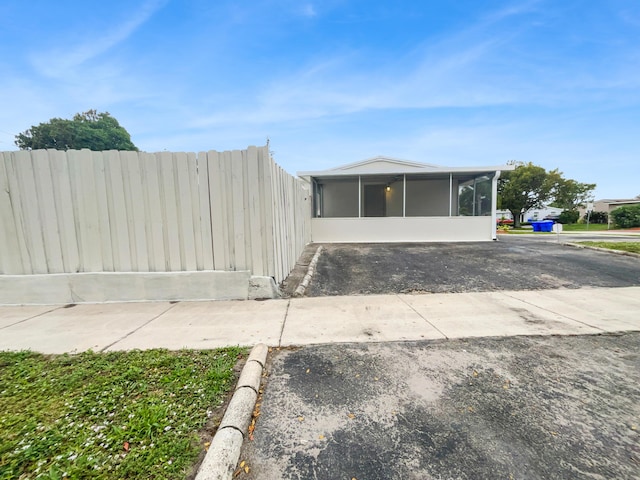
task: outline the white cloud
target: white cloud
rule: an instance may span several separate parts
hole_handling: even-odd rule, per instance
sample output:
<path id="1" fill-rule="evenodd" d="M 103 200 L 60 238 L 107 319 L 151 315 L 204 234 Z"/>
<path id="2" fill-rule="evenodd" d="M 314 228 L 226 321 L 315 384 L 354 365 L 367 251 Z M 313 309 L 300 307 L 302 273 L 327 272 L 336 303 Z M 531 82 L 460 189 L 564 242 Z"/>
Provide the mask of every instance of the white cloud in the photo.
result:
<path id="1" fill-rule="evenodd" d="M 284 77 L 272 79 L 269 83 L 253 93 L 246 103 L 212 115 L 205 115 L 191 123 L 195 128 L 236 123 L 251 123 L 255 124 L 293 121 L 339 115 L 351 114 L 368 110 L 484 106 L 511 103 L 517 100 L 512 92 L 499 87 L 496 82 L 488 81 L 475 71 L 475 66 L 488 56 L 495 45 L 495 40 L 464 46 L 458 46 L 458 50 L 444 54 L 438 52 L 440 45 L 429 47 L 416 62 L 414 52 L 403 58 L 357 71 L 351 70 L 353 55 L 345 55 L 302 68 L 296 72 L 290 72 Z"/>
<path id="2" fill-rule="evenodd" d="M 510 17 L 532 12 L 535 11 L 535 7 L 540 4 L 542 0 L 529 0 L 527 1 L 515 2 L 515 3 L 507 5 L 501 9 L 492 12 L 485 17 L 486 24 L 498 22 Z"/>
<path id="3" fill-rule="evenodd" d="M 139 28 L 151 18 L 153 14 L 164 6 L 168 0 L 147 0 L 138 10 L 130 13 L 128 19 L 101 35 L 89 37 L 84 42 L 74 45 L 60 45 L 44 52 L 39 52 L 31 56 L 32 63 L 42 75 L 54 78 L 63 78 L 72 70 L 97 56 L 106 52 L 127 39 Z"/>
<path id="4" fill-rule="evenodd" d="M 309 64 L 260 84 L 250 91 L 242 103 L 235 102 L 227 109 L 217 107 L 215 115 L 200 114 L 189 124 L 196 128 L 205 128 L 231 124 L 256 125 L 298 121 L 352 114 L 364 111 L 394 109 L 473 108 L 482 107 L 534 105 L 553 107 L 593 102 L 628 101 L 630 92 L 622 92 L 623 88 L 637 88 L 639 74 L 633 63 L 627 62 L 623 52 L 618 48 L 619 60 L 604 56 L 605 61 L 615 63 L 606 69 L 590 69 L 594 58 L 577 60 L 572 63 L 557 57 L 552 49 L 536 56 L 514 57 L 520 50 L 526 50 L 533 25 L 529 14 L 538 7 L 539 1 L 517 3 L 479 18 L 476 23 L 438 38 L 429 38 L 401 57 L 368 59 L 372 52 L 338 51 L 333 58 L 312 59 Z M 523 22 L 514 21 L 520 15 Z"/>
<path id="5" fill-rule="evenodd" d="M 390 58 L 377 57 L 375 52 L 351 50 L 335 52 L 333 58 L 315 58 L 295 71 L 290 71 L 259 86 L 248 95 L 244 104 L 234 103 L 230 109 L 220 111 L 219 104 L 215 115 L 202 115 L 192 121 L 191 125 L 197 128 L 218 126 L 231 123 L 244 124 L 257 124 L 295 121 L 355 113 L 369 110 L 491 106 L 511 104 L 532 98 L 531 84 L 516 88 L 508 74 L 504 75 L 496 59 L 517 33 L 513 29 L 501 30 L 494 28 L 497 23 L 509 21 L 515 16 L 529 12 L 539 1 L 516 4 L 478 19 L 476 23 L 440 38 L 429 38 L 401 56 Z"/>
<path id="6" fill-rule="evenodd" d="M 302 6 L 301 14 L 306 17 L 314 17 L 318 14 L 317 13 L 313 5 L 309 3 L 306 4 Z"/>

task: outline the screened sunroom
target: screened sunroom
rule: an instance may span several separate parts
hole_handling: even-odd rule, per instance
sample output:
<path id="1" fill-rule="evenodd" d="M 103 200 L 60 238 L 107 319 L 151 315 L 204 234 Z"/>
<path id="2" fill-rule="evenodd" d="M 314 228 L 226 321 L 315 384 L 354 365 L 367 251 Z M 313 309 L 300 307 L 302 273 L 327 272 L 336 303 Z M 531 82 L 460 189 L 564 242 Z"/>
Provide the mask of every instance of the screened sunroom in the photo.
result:
<path id="1" fill-rule="evenodd" d="M 495 239 L 497 180 L 501 170 L 513 168 L 509 166 L 493 167 L 449 168 L 435 165 L 410 162 L 384 157 L 378 157 L 330 170 L 298 173 L 300 177 L 309 182 L 312 195 L 312 241 L 317 242 L 383 242 L 436 241 L 474 241 Z"/>

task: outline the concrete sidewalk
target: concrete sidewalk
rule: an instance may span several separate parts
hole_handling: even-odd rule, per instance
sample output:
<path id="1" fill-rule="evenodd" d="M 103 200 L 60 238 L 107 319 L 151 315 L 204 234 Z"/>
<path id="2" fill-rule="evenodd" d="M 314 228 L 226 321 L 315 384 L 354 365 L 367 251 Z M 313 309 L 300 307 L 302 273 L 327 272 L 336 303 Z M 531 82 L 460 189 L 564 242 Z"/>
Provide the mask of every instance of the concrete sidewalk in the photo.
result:
<path id="1" fill-rule="evenodd" d="M 86 304 L 71 306 L 0 306 L 0 350 L 17 350 L 28 349 L 45 353 L 163 348 L 173 349 L 188 348 L 204 349 L 233 345 L 252 345 L 262 342 L 272 346 L 302 345 L 339 342 L 375 342 L 488 336 L 597 334 L 607 332 L 640 330 L 640 287 L 592 288 L 445 294 L 351 296 L 251 301 L 225 301 L 209 302 Z"/>

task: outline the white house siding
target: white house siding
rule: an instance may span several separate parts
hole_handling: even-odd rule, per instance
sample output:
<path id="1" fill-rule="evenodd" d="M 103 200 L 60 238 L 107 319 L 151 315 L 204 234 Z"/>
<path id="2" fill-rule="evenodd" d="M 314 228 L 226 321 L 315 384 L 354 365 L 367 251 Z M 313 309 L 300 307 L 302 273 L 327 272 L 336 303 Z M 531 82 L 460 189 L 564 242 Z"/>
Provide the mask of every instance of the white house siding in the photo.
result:
<path id="1" fill-rule="evenodd" d="M 311 222 L 313 242 L 321 243 L 351 242 L 358 243 L 393 242 L 485 241 L 492 238 L 495 233 L 495 227 L 490 216 L 476 217 L 381 217 L 370 218 L 364 217 L 356 219 L 348 218 L 313 218 Z"/>
<path id="2" fill-rule="evenodd" d="M 497 180 L 502 170 L 512 170 L 514 166 L 506 165 L 491 167 L 445 167 L 432 164 L 420 163 L 380 156 L 328 170 L 301 172 L 297 174 L 308 183 L 316 199 L 316 208 L 312 212 L 312 241 L 317 242 L 418 242 L 441 241 L 479 241 L 496 240 L 496 206 Z M 350 190 L 340 190 L 342 194 L 330 204 L 332 208 L 327 210 L 327 198 L 331 193 L 332 185 L 350 180 L 352 188 L 359 188 L 358 207 L 354 207 Z M 370 189 L 369 185 L 377 185 L 379 189 Z M 380 196 L 384 188 L 384 199 Z M 317 200 L 323 196 L 323 203 Z M 381 209 L 381 199 L 385 202 Z"/>

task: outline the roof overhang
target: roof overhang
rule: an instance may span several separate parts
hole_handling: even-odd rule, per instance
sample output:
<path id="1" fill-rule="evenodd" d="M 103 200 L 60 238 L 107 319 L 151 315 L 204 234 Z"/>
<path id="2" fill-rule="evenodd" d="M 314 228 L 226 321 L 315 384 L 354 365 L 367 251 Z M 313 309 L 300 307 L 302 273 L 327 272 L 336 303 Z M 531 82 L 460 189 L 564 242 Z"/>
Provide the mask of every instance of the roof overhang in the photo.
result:
<path id="1" fill-rule="evenodd" d="M 625 201 L 619 201 L 609 202 L 608 205 L 618 206 L 631 205 L 640 204 L 640 200 L 629 200 Z"/>
<path id="2" fill-rule="evenodd" d="M 451 167 L 401 160 L 389 157 L 378 156 L 364 161 L 353 163 L 327 170 L 317 171 L 308 171 L 296 172 L 299 177 L 308 179 L 313 178 L 338 178 L 383 175 L 421 175 L 436 176 L 446 174 L 478 175 L 503 171 L 512 170 L 516 167 L 512 165 L 484 166 Z"/>

